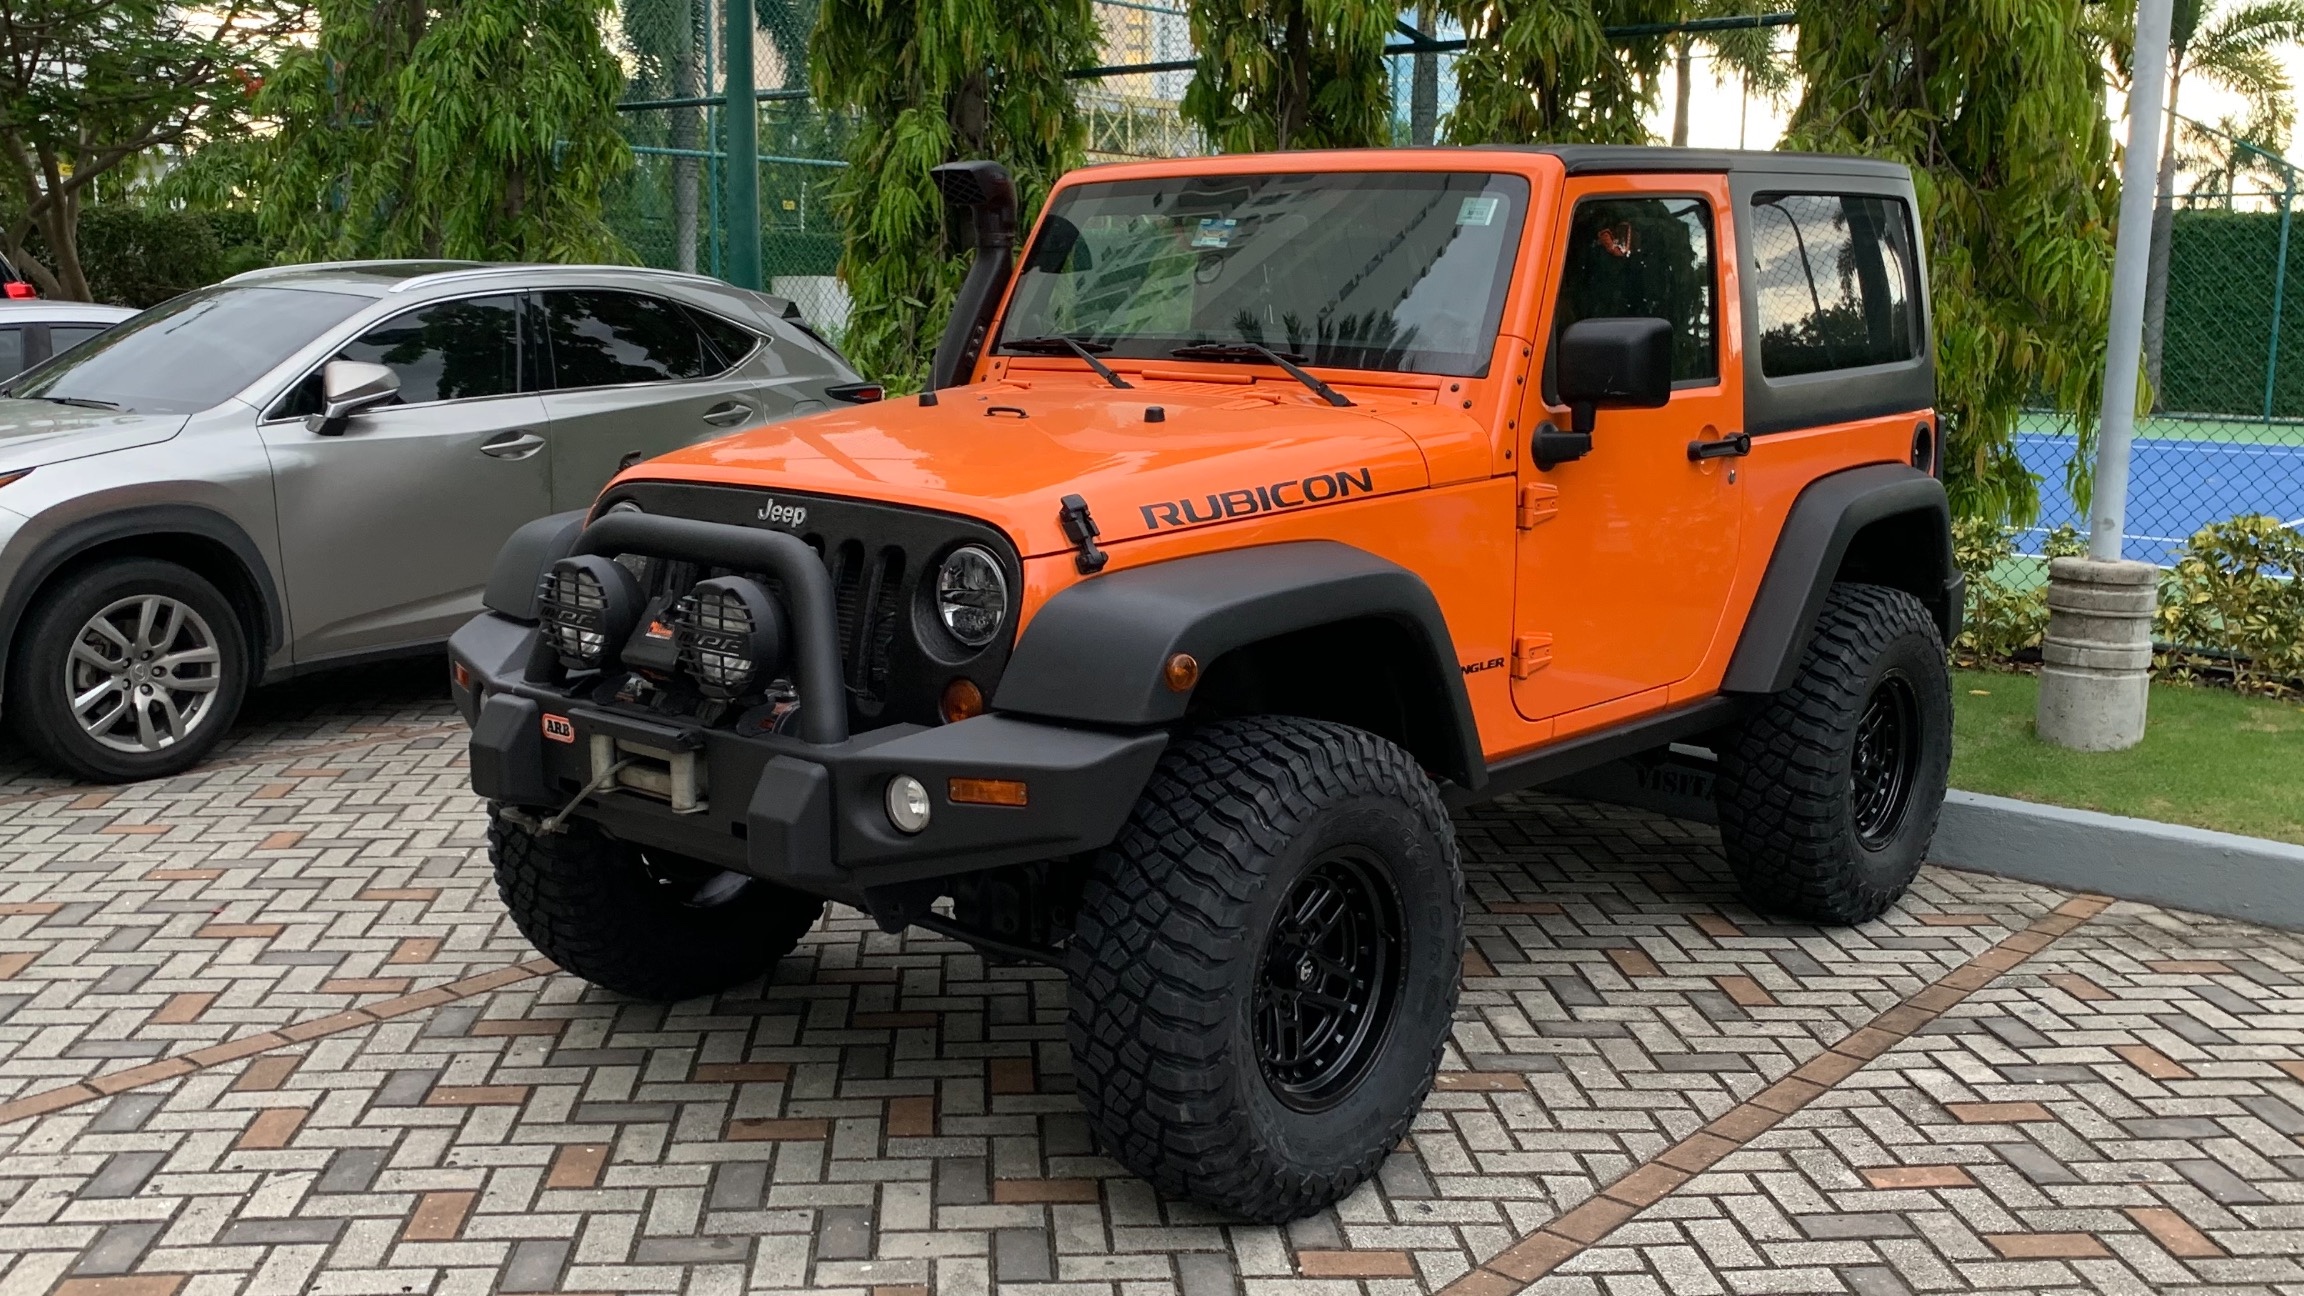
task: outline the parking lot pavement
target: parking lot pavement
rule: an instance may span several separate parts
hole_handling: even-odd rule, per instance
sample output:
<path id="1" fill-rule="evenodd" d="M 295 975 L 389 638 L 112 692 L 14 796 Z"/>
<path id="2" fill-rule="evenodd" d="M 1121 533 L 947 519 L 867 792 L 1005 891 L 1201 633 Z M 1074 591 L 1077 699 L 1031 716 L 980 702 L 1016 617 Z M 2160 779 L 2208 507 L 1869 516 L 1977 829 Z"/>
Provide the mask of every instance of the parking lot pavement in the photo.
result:
<path id="1" fill-rule="evenodd" d="M 873 1290 L 879 1296 L 1017 1289 L 1137 1296 L 1569 1293 L 2304 1290 L 2304 937 L 1932 869 L 1890 919 L 1848 932 L 1777 924 L 1737 905 L 1709 831 L 1634 811 L 1525 797 L 1464 820 L 1474 940 L 1443 1084 L 1379 1179 L 1329 1213 L 1287 1228 L 1238 1226 L 1155 1195 L 1096 1154 L 1069 1092 L 1060 976 L 998 967 L 946 939 L 885 933 L 838 910 L 768 984 L 666 1008 L 617 1000 L 550 969 L 511 929 L 492 892 L 457 728 L 430 665 L 313 680 L 260 696 L 241 735 L 204 771 L 136 788 L 76 789 L 9 761 L 0 771 L 0 1296 L 171 1296 L 175 1293 Z"/>

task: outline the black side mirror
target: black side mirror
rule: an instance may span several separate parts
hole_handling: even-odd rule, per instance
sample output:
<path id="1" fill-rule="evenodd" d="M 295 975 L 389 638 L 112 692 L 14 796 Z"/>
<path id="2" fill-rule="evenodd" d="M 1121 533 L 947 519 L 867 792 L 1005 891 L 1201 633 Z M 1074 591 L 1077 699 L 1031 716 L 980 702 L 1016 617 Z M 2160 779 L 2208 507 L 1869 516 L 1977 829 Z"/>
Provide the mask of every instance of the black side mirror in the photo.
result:
<path id="1" fill-rule="evenodd" d="M 1558 397 L 1570 408 L 1571 430 L 1563 433 L 1547 421 L 1535 432 L 1530 453 L 1541 470 L 1588 454 L 1597 411 L 1602 408 L 1657 408 L 1669 403 L 1672 387 L 1672 325 L 1658 317 L 1604 317 L 1579 320 L 1563 330 L 1557 343 L 1555 375 Z"/>

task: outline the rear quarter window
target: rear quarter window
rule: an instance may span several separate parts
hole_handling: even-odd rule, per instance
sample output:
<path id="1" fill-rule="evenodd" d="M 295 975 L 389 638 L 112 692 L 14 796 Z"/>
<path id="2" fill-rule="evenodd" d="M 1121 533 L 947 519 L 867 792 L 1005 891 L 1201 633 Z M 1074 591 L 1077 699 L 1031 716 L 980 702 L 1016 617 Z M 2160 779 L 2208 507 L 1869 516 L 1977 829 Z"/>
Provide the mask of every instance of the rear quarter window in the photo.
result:
<path id="1" fill-rule="evenodd" d="M 1906 204 L 1894 197 L 1811 193 L 1763 193 L 1754 196 L 1748 218 L 1761 372 L 1770 379 L 1912 361 L 1920 353 L 1922 332 L 1913 229 Z"/>

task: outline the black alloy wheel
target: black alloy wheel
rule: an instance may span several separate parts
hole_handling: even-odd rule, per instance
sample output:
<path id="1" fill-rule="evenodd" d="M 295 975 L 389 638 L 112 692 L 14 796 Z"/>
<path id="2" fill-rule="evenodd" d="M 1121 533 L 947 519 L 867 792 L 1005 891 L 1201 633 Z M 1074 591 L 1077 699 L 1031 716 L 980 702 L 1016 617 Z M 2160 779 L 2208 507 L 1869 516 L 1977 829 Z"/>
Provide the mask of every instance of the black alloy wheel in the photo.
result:
<path id="1" fill-rule="evenodd" d="M 1857 725 L 1852 754 L 1850 791 L 1853 825 L 1860 840 L 1868 849 L 1879 850 L 1895 835 L 1908 807 L 1920 746 L 1919 704 L 1912 681 L 1901 671 L 1891 671 L 1878 681 L 1867 700 Z"/>
<path id="2" fill-rule="evenodd" d="M 1255 994 L 1253 1031 L 1259 1065 L 1277 1097 L 1294 1110 L 1314 1113 L 1334 1106 L 1357 1082 L 1383 1046 L 1397 1002 L 1403 937 L 1397 898 L 1377 864 L 1357 850 L 1346 848 L 1327 852 L 1294 886 L 1279 908 L 1267 942 Z"/>

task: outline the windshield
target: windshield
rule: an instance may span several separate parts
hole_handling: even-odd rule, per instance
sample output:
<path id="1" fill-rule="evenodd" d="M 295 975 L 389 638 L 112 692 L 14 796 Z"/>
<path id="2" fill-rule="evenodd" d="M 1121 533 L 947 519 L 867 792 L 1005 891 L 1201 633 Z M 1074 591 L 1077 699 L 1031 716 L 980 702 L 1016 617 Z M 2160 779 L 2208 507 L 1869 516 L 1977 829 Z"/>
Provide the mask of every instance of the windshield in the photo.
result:
<path id="1" fill-rule="evenodd" d="M 364 296 L 283 288 L 216 286 L 181 295 L 117 325 L 0 389 L 11 396 L 93 403 L 146 413 L 187 415 L 207 409 L 245 388 L 318 336 L 374 300 Z"/>
<path id="2" fill-rule="evenodd" d="M 1080 184 L 1057 195 L 1025 260 L 1002 330 L 1003 349 L 1047 353 L 1029 340 L 1069 337 L 1105 354 L 1165 359 L 1182 347 L 1260 344 L 1312 365 L 1467 376 L 1484 374 L 1491 357 L 1529 192 L 1521 177 L 1480 173 L 1403 172 L 1203 176 Z"/>

